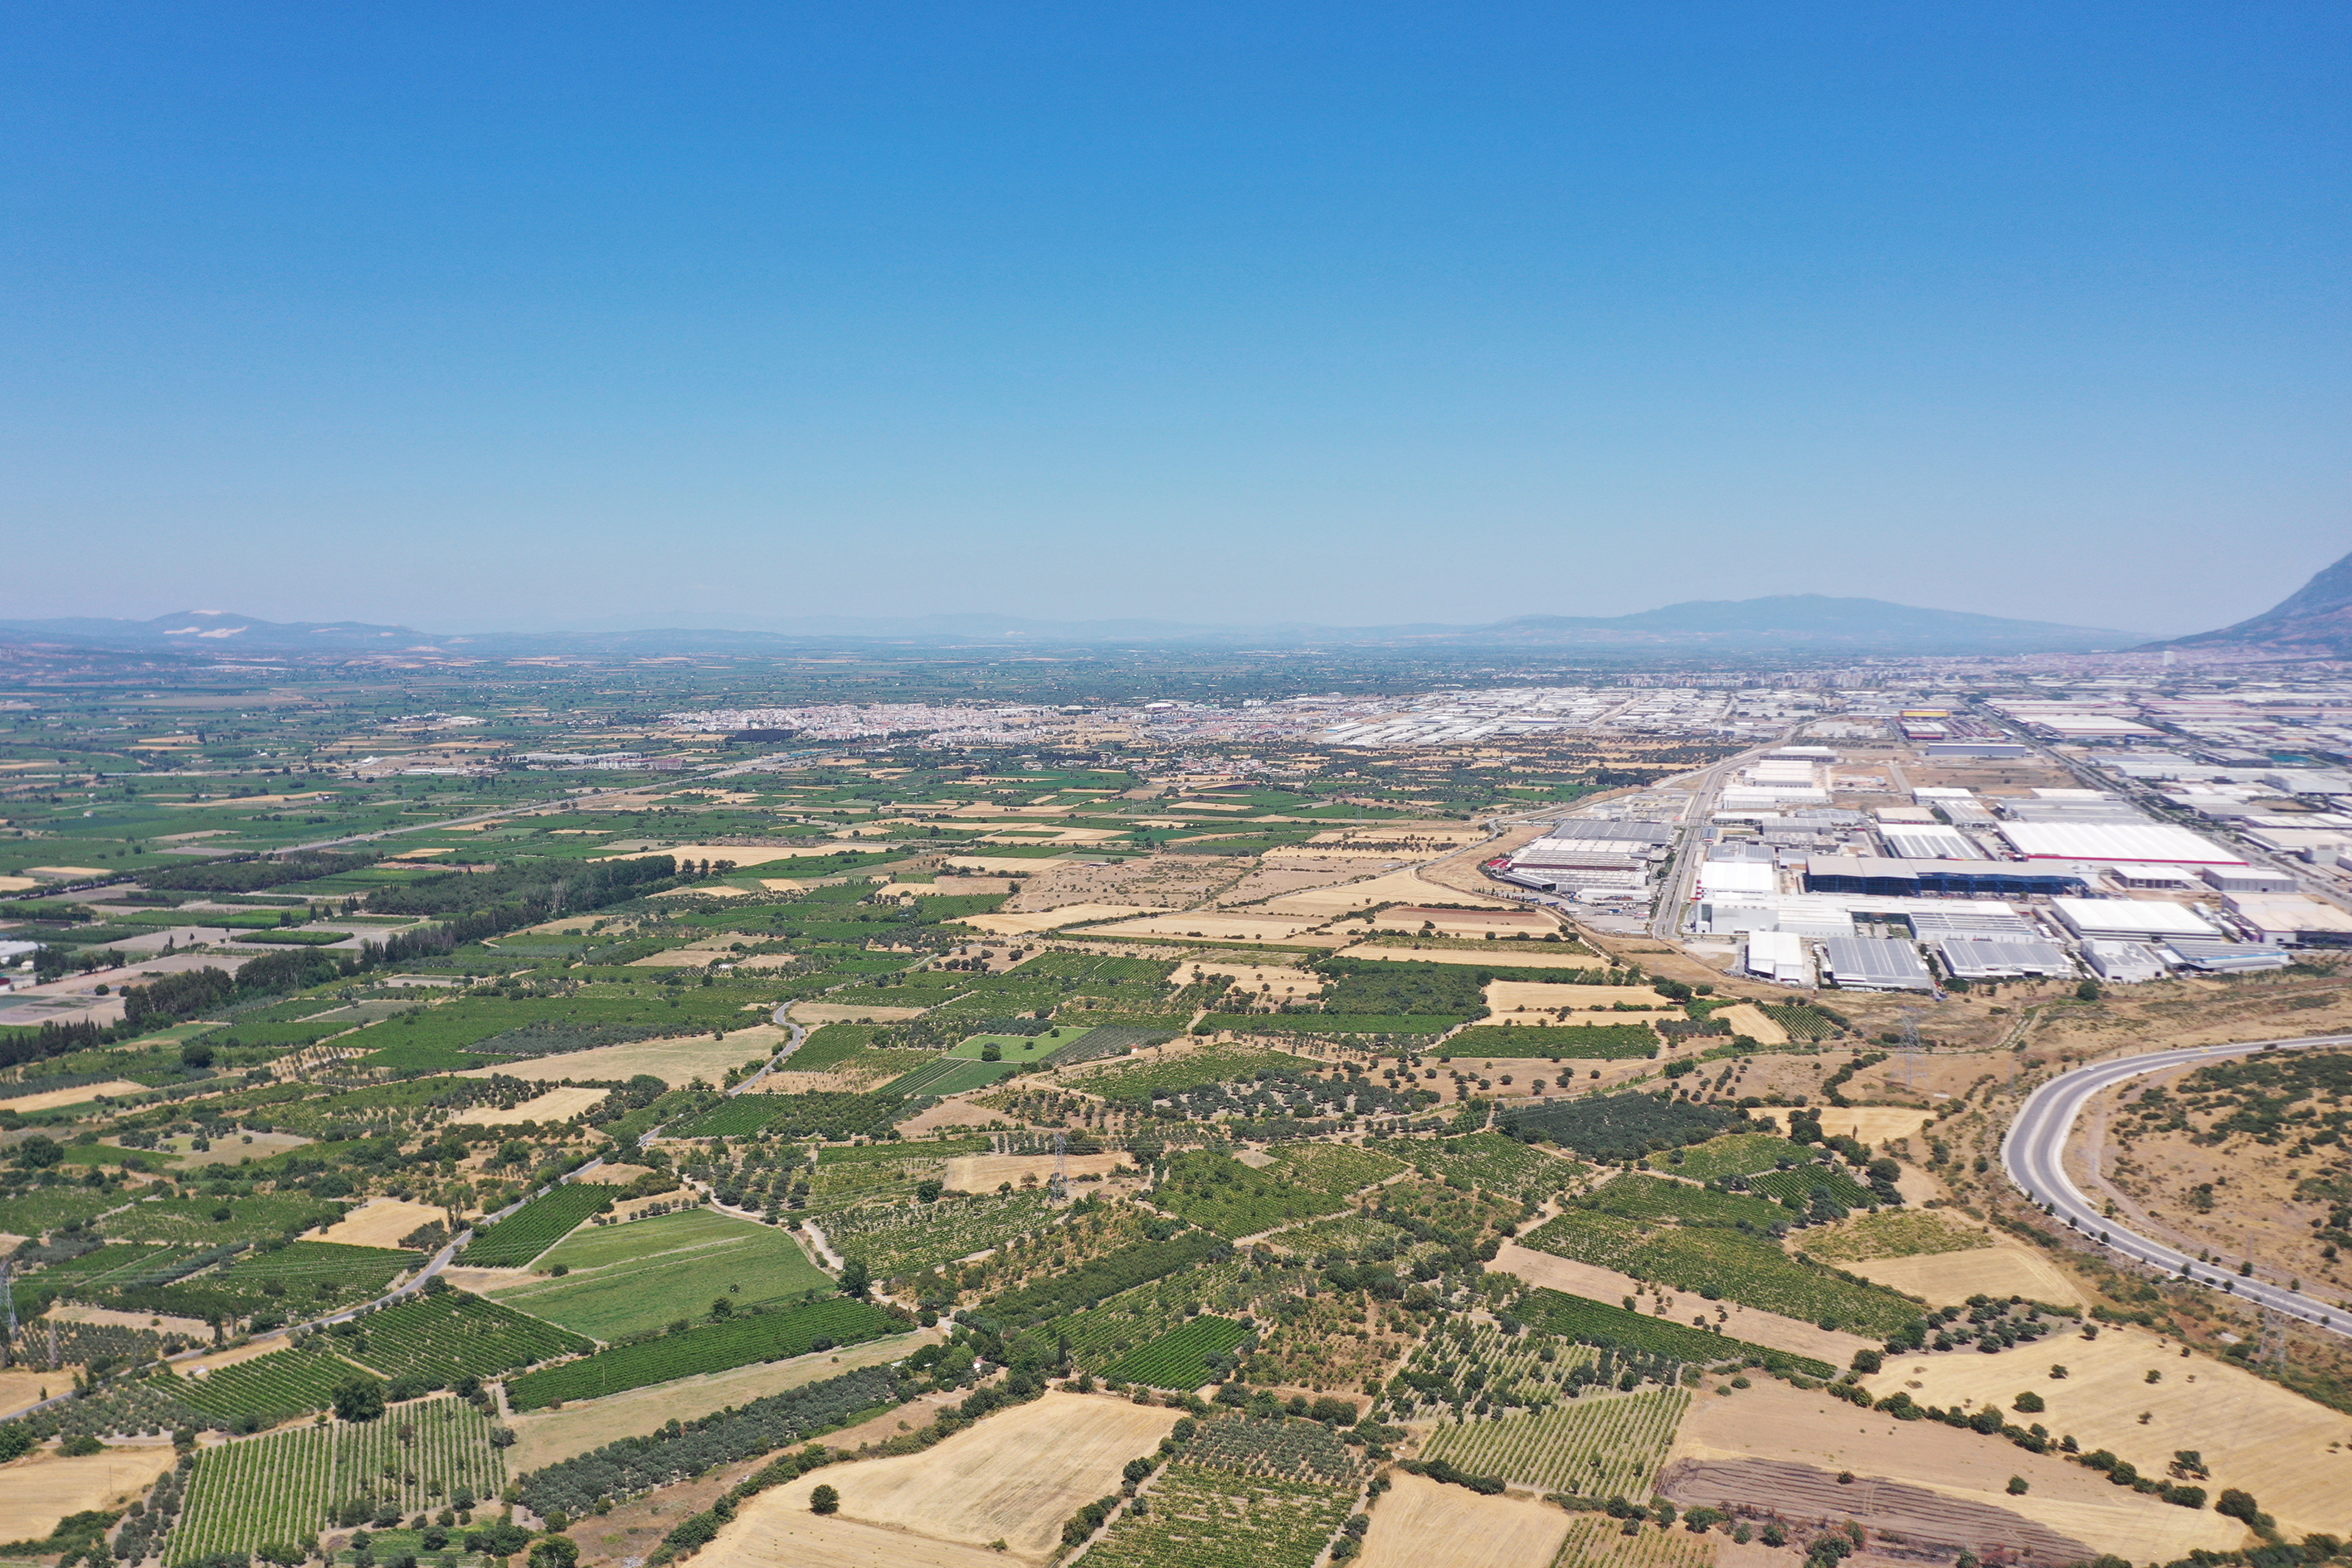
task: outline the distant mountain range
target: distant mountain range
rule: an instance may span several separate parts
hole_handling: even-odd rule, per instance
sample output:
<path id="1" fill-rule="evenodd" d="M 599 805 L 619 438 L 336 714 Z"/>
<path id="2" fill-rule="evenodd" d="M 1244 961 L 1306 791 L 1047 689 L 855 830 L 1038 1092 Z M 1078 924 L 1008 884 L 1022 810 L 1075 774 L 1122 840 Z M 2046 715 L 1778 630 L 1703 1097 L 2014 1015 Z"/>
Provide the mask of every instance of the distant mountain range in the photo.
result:
<path id="1" fill-rule="evenodd" d="M 2352 658 L 2352 555 L 2347 555 L 2315 574 L 2304 587 L 2264 613 L 2224 628 L 2148 645 L 2149 648 L 2235 647 L 2285 655 L 2339 659 Z"/>
<path id="2" fill-rule="evenodd" d="M 538 633 L 435 633 L 355 622 L 280 623 L 216 611 L 186 611 L 142 621 L 89 618 L 0 621 L 0 643 L 146 652 L 174 650 L 203 657 L 438 650 L 479 655 L 711 650 L 741 652 L 845 643 L 932 644 L 953 647 L 1104 647 L 1481 648 L 1606 652 L 1700 652 L 2013 653 L 2114 649 L 2137 640 L 2121 632 L 1895 605 L 1879 600 L 1802 595 L 1730 601 L 1695 601 L 1614 617 L 1533 616 L 1477 626 L 1423 624 L 1346 627 L 1307 624 L 1226 626 L 1130 619 L 1062 622 L 981 614 L 908 617 L 648 616 Z"/>

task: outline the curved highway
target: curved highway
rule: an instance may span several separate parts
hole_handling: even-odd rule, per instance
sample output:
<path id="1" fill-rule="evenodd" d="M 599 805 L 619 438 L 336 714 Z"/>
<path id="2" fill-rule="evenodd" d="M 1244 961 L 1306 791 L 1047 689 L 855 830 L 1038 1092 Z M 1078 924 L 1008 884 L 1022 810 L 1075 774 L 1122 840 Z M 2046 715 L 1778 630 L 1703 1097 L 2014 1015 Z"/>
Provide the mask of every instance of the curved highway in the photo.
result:
<path id="1" fill-rule="evenodd" d="M 2088 1064 L 2052 1078 L 2031 1095 L 2012 1122 L 2001 1144 L 2001 1162 L 2011 1180 L 2032 1200 L 2115 1252 L 2208 1286 L 2224 1288 L 2242 1300 L 2352 1339 L 2352 1310 L 2222 1268 L 2200 1262 L 2181 1251 L 2124 1228 L 2107 1217 L 2075 1185 L 2063 1167 L 2064 1148 L 2085 1105 L 2099 1091 L 2129 1079 L 2185 1065 L 2196 1065 L 2267 1051 L 2352 1046 L 2352 1036 L 2331 1036 L 2179 1048 Z"/>

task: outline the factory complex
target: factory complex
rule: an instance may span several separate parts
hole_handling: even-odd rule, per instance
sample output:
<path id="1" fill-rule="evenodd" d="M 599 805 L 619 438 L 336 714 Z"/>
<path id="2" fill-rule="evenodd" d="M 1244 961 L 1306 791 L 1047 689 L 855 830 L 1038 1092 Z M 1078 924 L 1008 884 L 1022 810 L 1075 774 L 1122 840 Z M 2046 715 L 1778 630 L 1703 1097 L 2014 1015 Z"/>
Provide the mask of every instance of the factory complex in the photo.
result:
<path id="1" fill-rule="evenodd" d="M 1947 694 L 1872 705 L 1857 700 L 1717 769 L 1591 805 L 1487 863 L 1487 876 L 1521 897 L 1558 905 L 1604 929 L 1645 930 L 1779 985 L 1925 993 L 2003 981 L 2055 979 L 2126 984 L 2185 972 L 2221 974 L 2285 967 L 2298 948 L 2352 944 L 2352 691 L 2263 700 L 2105 694 L 1969 699 Z"/>

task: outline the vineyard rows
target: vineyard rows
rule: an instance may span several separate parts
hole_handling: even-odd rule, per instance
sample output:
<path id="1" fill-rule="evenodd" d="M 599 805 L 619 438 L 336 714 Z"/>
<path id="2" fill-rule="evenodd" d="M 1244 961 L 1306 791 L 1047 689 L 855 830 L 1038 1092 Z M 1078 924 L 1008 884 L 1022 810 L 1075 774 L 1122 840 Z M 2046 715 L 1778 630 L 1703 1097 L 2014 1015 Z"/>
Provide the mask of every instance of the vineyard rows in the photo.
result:
<path id="1" fill-rule="evenodd" d="M 1629 1536 L 1618 1521 L 1601 1514 L 1579 1514 L 1572 1517 L 1568 1535 L 1551 1568 L 1711 1568 L 1716 1560 L 1716 1543 L 1706 1536 L 1695 1536 L 1684 1531 L 1637 1525 Z"/>
<path id="2" fill-rule="evenodd" d="M 487 1417 L 462 1400 L 442 1398 L 394 1406 L 378 1420 L 358 1425 L 341 1423 L 270 1434 L 199 1452 L 184 1516 L 165 1544 L 164 1563 L 176 1565 L 221 1552 L 247 1552 L 270 1542 L 297 1542 L 332 1525 L 330 1510 L 355 1501 L 366 1505 L 371 1519 L 390 1520 L 496 1497 L 505 1484 L 504 1468 Z"/>
<path id="3" fill-rule="evenodd" d="M 1143 1345 L 1182 1321 L 1188 1307 L 1202 1303 L 1223 1305 L 1225 1297 L 1240 1295 L 1240 1265 L 1229 1260 L 1130 1289 L 1105 1300 L 1090 1310 L 1072 1312 L 1040 1330 L 1057 1342 L 1066 1340 L 1076 1363 L 1096 1373 L 1136 1346 Z"/>
<path id="4" fill-rule="evenodd" d="M 1542 1333 L 1505 1336 L 1493 1324 L 1465 1324 L 1468 1332 L 1433 1336 L 1414 1351 L 1395 1380 L 1412 1385 L 1412 1394 L 1396 1395 L 1398 1405 L 1436 1405 L 1477 1404 L 1479 1415 L 1490 1407 L 1543 1408 L 1571 1395 L 1567 1391 L 1591 1377 L 1579 1370 L 1597 1365 L 1601 1357 L 1594 1350 Z M 1430 1419 L 1433 1412 L 1417 1408 L 1397 1418 Z"/>
<path id="5" fill-rule="evenodd" d="M 852 1209 L 833 1216 L 823 1226 L 828 1241 L 840 1256 L 862 1259 L 877 1279 L 893 1279 L 988 1248 L 1055 1222 L 1056 1213 L 1042 1192 L 1019 1192 L 957 1199 L 944 1198 L 927 1205 L 877 1205 Z"/>
<path id="6" fill-rule="evenodd" d="M 336 1384 L 358 1374 L 357 1368 L 335 1357 L 307 1348 L 275 1352 L 253 1360 L 223 1367 L 198 1378 L 163 1377 L 155 1380 L 161 1388 L 192 1406 L 223 1417 L 251 1415 L 279 1418 L 328 1407 Z"/>
<path id="7" fill-rule="evenodd" d="M 1423 1447 L 1423 1458 L 1444 1459 L 1463 1470 L 1553 1491 L 1601 1498 L 1614 1496 L 1646 1501 L 1658 1467 L 1691 1400 L 1687 1390 L 1668 1387 L 1619 1395 L 1595 1394 L 1535 1414 L 1481 1418 L 1440 1425 Z"/>
<path id="8" fill-rule="evenodd" d="M 1440 1179 L 1460 1178 L 1476 1186 L 1526 1199 L 1541 1199 L 1561 1190 L 1580 1177 L 1581 1167 L 1496 1132 L 1475 1132 L 1461 1136 L 1439 1139 L 1373 1140 L 1366 1147 L 1410 1163 L 1423 1173 Z"/>
<path id="9" fill-rule="evenodd" d="M 1710 1225 L 1654 1226 L 1614 1214 L 1572 1207 L 1520 1238 L 1525 1246 L 1716 1299 L 1727 1300 L 1791 1318 L 1876 1337 L 1890 1337 L 1919 1319 L 1919 1308 L 1889 1290 L 1847 1282 L 1789 1257 L 1769 1236 Z M 1703 1194 L 1719 1203 L 1727 1194 Z"/>
<path id="10" fill-rule="evenodd" d="M 1201 1422 L 1182 1456 L 1184 1462 L 1246 1476 L 1290 1479 L 1351 1487 L 1363 1478 L 1362 1459 L 1321 1422 L 1300 1418 L 1229 1415 Z"/>
<path id="11" fill-rule="evenodd" d="M 1181 1391 L 1195 1390 L 1210 1381 L 1213 1372 L 1207 1359 L 1212 1354 L 1230 1354 L 1251 1332 L 1237 1321 L 1213 1315 L 1202 1315 L 1131 1351 L 1104 1370 L 1104 1377 L 1138 1383 L 1161 1389 Z"/>
<path id="12" fill-rule="evenodd" d="M 451 1289 L 420 1295 L 356 1320 L 357 1332 L 348 1340 L 330 1330 L 330 1343 L 390 1377 L 415 1376 L 445 1387 L 468 1375 L 486 1378 L 560 1356 L 591 1350 L 593 1341 L 471 1293 Z"/>
<path id="13" fill-rule="evenodd" d="M 516 1268 L 524 1267 L 613 1200 L 613 1190 L 601 1184 L 575 1184 L 563 1185 L 530 1203 L 507 1218 L 479 1231 L 457 1261 L 465 1267 Z"/>
<path id="14" fill-rule="evenodd" d="M 1150 1511 L 1141 1517 L 1124 1511 L 1084 1560 L 1090 1568 L 1311 1568 L 1354 1506 L 1355 1489 L 1266 1478 L 1247 1478 L 1220 1469 L 1177 1462 L 1169 1466 L 1147 1494 Z"/>
<path id="15" fill-rule="evenodd" d="M 802 1306 L 740 1317 L 609 1349 L 511 1380 L 508 1385 L 509 1403 L 519 1411 L 570 1400 L 596 1397 L 695 1374 L 804 1354 L 813 1350 L 875 1339 L 909 1326 L 878 1309 L 844 1296 Z"/>

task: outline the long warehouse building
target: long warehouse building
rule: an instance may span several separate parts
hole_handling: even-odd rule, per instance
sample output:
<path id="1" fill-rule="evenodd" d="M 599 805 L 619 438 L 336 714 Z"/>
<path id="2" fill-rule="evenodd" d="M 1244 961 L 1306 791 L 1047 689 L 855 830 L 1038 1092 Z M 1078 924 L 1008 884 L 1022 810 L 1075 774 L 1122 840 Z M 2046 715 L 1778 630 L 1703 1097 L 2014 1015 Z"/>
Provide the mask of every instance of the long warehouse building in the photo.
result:
<path id="1" fill-rule="evenodd" d="M 2229 866 L 2244 864 L 2242 857 L 2175 824 L 2150 821 L 2004 821 L 1997 830 L 2019 854 L 2031 860 L 2044 860 Z"/>

